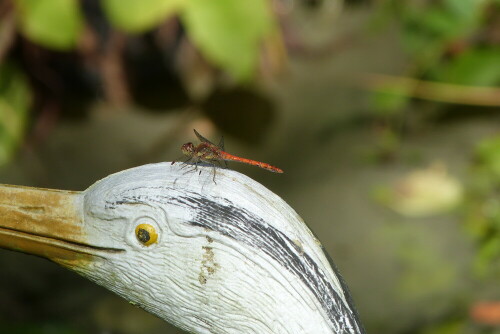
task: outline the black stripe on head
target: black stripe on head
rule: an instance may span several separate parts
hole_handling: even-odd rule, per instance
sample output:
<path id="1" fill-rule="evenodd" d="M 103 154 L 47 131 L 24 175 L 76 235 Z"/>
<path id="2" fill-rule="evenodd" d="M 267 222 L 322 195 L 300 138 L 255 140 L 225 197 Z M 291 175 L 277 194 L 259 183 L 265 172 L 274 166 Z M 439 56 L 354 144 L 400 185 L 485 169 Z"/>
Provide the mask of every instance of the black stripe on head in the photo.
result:
<path id="1" fill-rule="evenodd" d="M 313 294 L 322 306 L 330 321 L 330 327 L 334 333 L 364 333 L 364 329 L 360 323 L 356 312 L 346 289 L 342 292 L 346 295 L 347 305 L 343 302 L 341 297 L 325 274 L 308 254 L 303 252 L 288 236 L 267 223 L 261 218 L 235 205 L 226 199 L 224 204 L 212 201 L 204 197 L 200 197 L 195 194 L 190 194 L 191 196 L 180 196 L 171 199 L 171 203 L 177 203 L 192 207 L 197 214 L 194 221 L 188 222 L 192 225 L 206 228 L 221 233 L 221 234 L 264 252 L 288 271 L 300 279 Z"/>

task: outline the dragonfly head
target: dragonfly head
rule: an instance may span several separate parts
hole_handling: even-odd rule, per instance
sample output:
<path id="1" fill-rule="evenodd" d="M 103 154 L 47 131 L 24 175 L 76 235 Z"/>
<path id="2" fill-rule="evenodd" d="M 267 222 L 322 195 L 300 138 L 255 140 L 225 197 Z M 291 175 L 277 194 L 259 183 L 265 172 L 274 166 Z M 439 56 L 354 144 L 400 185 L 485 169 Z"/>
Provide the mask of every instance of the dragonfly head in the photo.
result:
<path id="1" fill-rule="evenodd" d="M 194 144 L 190 142 L 186 143 L 181 146 L 181 150 L 184 155 L 188 156 L 192 156 L 194 153 L 195 147 L 194 149 Z"/>

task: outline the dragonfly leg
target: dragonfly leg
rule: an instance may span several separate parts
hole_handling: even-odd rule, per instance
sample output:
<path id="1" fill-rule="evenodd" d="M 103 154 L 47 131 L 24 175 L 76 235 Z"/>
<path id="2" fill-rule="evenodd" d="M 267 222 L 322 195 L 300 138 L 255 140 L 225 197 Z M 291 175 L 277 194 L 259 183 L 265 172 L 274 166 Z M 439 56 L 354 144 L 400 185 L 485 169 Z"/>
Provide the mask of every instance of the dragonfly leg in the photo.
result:
<path id="1" fill-rule="evenodd" d="M 216 166 L 223 169 L 227 169 L 228 167 L 227 162 L 224 160 L 214 160 L 209 163 L 215 168 Z M 224 166 L 223 164 L 224 162 Z"/>
<path id="2" fill-rule="evenodd" d="M 197 166 L 196 163 L 193 167 L 193 165 L 187 165 L 183 166 L 183 168 L 187 166 L 192 167 L 188 169 L 182 174 L 184 175 L 192 172 L 197 170 Z"/>
<path id="3" fill-rule="evenodd" d="M 216 175 L 216 168 L 217 167 L 213 166 L 213 181 L 215 185 L 216 183 L 215 179 Z"/>
<path id="4" fill-rule="evenodd" d="M 171 162 L 171 165 L 173 165 L 178 162 L 181 163 L 187 164 L 189 162 L 193 160 L 193 158 L 192 157 L 188 157 L 186 160 L 182 161 L 181 160 L 185 157 L 179 157 L 178 159 Z"/>
<path id="5" fill-rule="evenodd" d="M 194 159 L 190 157 L 191 158 L 187 158 L 186 160 L 182 162 L 183 164 L 181 165 L 181 169 L 184 168 L 189 167 L 187 166 L 192 166 L 192 164 L 190 164 L 188 163 L 194 161 Z M 193 164 L 196 166 L 197 166 L 197 163 Z"/>
<path id="6" fill-rule="evenodd" d="M 195 160 L 197 159 L 189 158 L 186 160 L 185 160 L 181 166 L 181 169 L 188 168 L 186 172 L 182 174 L 186 174 L 190 172 L 195 171 L 198 169 L 198 163 L 200 162 Z M 189 162 L 195 162 L 190 164 Z"/>

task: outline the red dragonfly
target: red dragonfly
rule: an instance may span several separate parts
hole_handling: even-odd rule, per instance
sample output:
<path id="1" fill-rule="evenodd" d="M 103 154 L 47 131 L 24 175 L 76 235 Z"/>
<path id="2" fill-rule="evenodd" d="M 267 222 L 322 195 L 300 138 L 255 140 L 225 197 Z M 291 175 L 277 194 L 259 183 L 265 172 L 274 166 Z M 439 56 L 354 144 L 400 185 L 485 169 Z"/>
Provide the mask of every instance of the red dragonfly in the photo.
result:
<path id="1" fill-rule="evenodd" d="M 201 162 L 207 163 L 212 165 L 219 164 L 223 161 L 227 168 L 227 165 L 226 161 L 234 161 L 244 163 L 262 168 L 272 172 L 283 173 L 283 171 L 279 168 L 266 163 L 261 162 L 240 157 L 230 154 L 224 151 L 224 143 L 222 137 L 219 144 L 215 145 L 196 131 L 194 130 L 195 134 L 201 142 L 196 146 L 190 142 L 183 144 L 181 148 L 182 153 L 190 159 L 185 162 L 190 161 L 195 163 L 195 165 Z"/>

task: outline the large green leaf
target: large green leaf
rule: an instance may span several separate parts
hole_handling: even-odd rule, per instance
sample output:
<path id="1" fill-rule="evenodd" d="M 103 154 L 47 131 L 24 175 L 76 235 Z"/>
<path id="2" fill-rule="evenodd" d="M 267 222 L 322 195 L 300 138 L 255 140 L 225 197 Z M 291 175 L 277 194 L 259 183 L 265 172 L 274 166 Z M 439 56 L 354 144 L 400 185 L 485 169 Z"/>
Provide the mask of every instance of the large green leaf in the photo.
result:
<path id="1" fill-rule="evenodd" d="M 248 79 L 252 74 L 257 62 L 261 42 L 264 36 L 271 30 L 273 23 L 268 2 L 264 0 L 188 0 L 183 12 L 182 19 L 191 39 L 208 59 L 226 70 L 239 80 Z"/>
<path id="2" fill-rule="evenodd" d="M 104 9 L 111 22 L 116 26 L 124 30 L 131 32 L 141 32 L 150 29 L 164 20 L 170 15 L 175 14 L 187 0 L 103 0 L 102 3 Z"/>
<path id="3" fill-rule="evenodd" d="M 83 20 L 77 0 L 15 0 L 21 31 L 30 39 L 47 47 L 52 48 L 65 50 L 74 47 L 76 43 L 83 26 Z"/>
<path id="4" fill-rule="evenodd" d="M 29 109 L 31 102 L 31 95 L 29 87 L 26 80 L 20 71 L 12 65 L 6 64 L 0 64 L 0 165 L 4 164 L 9 161 L 11 157 L 19 145 L 23 137 Z"/>

